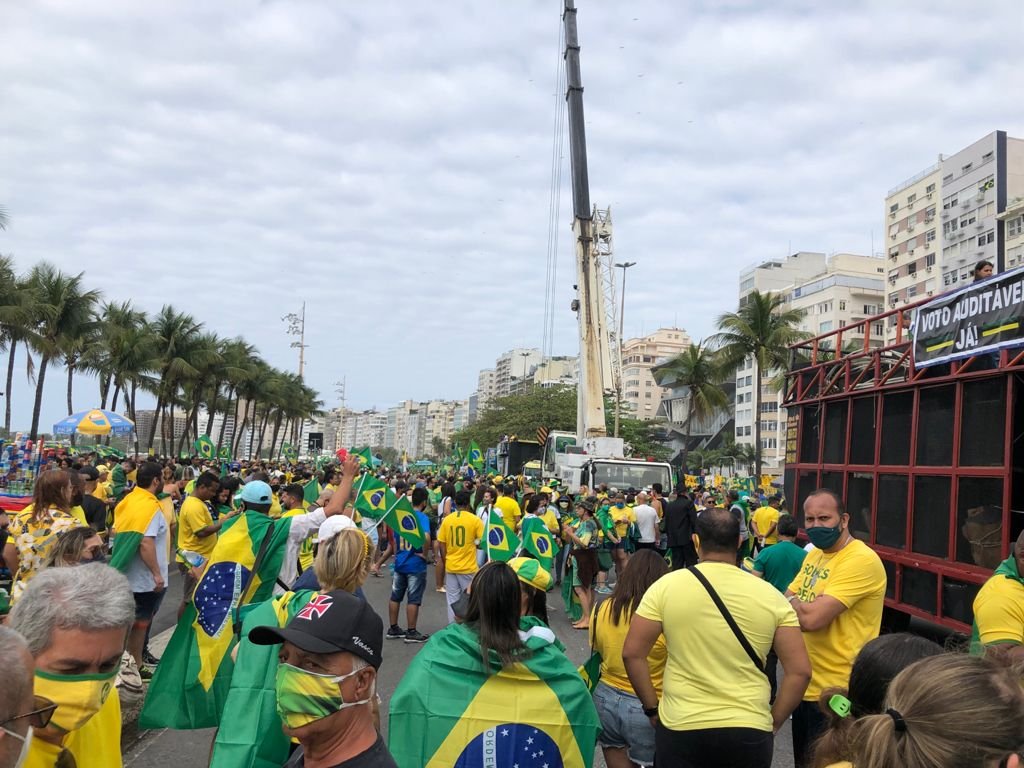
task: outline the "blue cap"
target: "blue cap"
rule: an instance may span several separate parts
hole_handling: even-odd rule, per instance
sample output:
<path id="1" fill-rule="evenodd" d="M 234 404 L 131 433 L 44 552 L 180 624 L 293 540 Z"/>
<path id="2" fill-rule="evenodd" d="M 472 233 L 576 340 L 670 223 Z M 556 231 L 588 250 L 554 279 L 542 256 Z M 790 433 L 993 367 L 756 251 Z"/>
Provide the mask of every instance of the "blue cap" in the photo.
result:
<path id="1" fill-rule="evenodd" d="M 243 485 L 240 497 L 243 502 L 255 504 L 270 504 L 272 501 L 272 492 L 270 487 L 266 482 L 254 480 Z"/>

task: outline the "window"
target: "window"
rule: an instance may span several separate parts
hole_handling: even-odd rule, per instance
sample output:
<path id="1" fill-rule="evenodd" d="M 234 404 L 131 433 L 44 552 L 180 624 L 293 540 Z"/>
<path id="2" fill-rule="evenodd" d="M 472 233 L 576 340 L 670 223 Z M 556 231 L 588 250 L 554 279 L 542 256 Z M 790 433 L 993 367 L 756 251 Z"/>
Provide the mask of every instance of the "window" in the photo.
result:
<path id="1" fill-rule="evenodd" d="M 978 247 L 983 246 L 994 241 L 994 231 L 990 231 L 977 237 L 977 243 Z"/>
<path id="2" fill-rule="evenodd" d="M 927 186 L 925 192 L 928 194 L 932 194 L 935 190 L 935 184 L 933 183 L 928 185 Z"/>
<path id="3" fill-rule="evenodd" d="M 944 176 L 942 181 L 945 183 L 951 182 L 953 178 L 953 174 L 949 174 L 945 176 Z"/>
<path id="4" fill-rule="evenodd" d="M 927 267 L 931 267 L 935 265 L 936 258 L 934 252 L 932 253 L 926 254 L 925 259 L 925 264 Z"/>
<path id="5" fill-rule="evenodd" d="M 1006 225 L 1006 233 L 1008 237 L 1015 237 L 1024 234 L 1024 214 L 1008 221 Z"/>
<path id="6" fill-rule="evenodd" d="M 890 259 L 895 260 L 898 258 L 899 254 L 899 250 L 898 249 L 894 249 L 890 251 L 889 255 Z"/>
<path id="7" fill-rule="evenodd" d="M 992 159 L 994 155 L 994 151 L 989 151 L 982 156 L 982 162 L 986 162 Z"/>
<path id="8" fill-rule="evenodd" d="M 968 163 L 964 165 L 963 164 L 962 169 L 961 168 L 962 173 L 966 173 L 970 171 L 973 167 L 973 163 Z"/>
<path id="9" fill-rule="evenodd" d="M 744 430 L 744 436 L 750 436 L 751 434 L 751 426 L 748 425 L 743 428 Z"/>
<path id="10" fill-rule="evenodd" d="M 833 327 L 833 321 L 829 320 L 831 321 L 826 321 L 819 324 L 819 333 L 825 333 L 831 331 Z"/>
<path id="11" fill-rule="evenodd" d="M 839 310 L 841 311 L 845 311 L 846 307 L 846 302 L 840 299 L 839 304 Z"/>
<path id="12" fill-rule="evenodd" d="M 652 397 L 652 393 L 650 392 L 646 392 L 645 395 L 645 399 L 651 399 Z"/>
<path id="13" fill-rule="evenodd" d="M 893 203 L 890 207 L 889 209 L 890 213 L 894 213 L 899 210 L 898 209 L 899 207 L 898 203 Z"/>
<path id="14" fill-rule="evenodd" d="M 880 322 L 872 325 L 872 334 L 877 337 L 882 336 L 884 332 L 884 324 Z"/>
<path id="15" fill-rule="evenodd" d="M 866 315 L 873 315 L 876 311 L 876 306 L 872 304 L 863 305 L 863 313 Z"/>
<path id="16" fill-rule="evenodd" d="M 976 215 L 969 215 L 971 216 L 966 216 L 960 219 L 960 227 L 964 228 L 970 224 L 974 223 L 976 220 Z"/>
<path id="17" fill-rule="evenodd" d="M 907 199 L 907 203 L 910 204 L 914 203 L 916 200 L 916 194 L 910 194 Z"/>
<path id="18" fill-rule="evenodd" d="M 908 299 L 916 296 L 917 292 L 917 287 L 913 285 L 908 287 L 907 292 L 907 297 Z"/>
<path id="19" fill-rule="evenodd" d="M 762 442 L 762 449 L 775 449 L 777 446 L 777 438 L 763 438 L 761 442 Z"/>
<path id="20" fill-rule="evenodd" d="M 933 242 L 936 238 L 936 230 L 931 228 L 926 234 L 926 243 Z"/>
<path id="21" fill-rule="evenodd" d="M 743 435 L 743 427 L 736 427 L 736 436 L 738 437 L 742 437 Z"/>

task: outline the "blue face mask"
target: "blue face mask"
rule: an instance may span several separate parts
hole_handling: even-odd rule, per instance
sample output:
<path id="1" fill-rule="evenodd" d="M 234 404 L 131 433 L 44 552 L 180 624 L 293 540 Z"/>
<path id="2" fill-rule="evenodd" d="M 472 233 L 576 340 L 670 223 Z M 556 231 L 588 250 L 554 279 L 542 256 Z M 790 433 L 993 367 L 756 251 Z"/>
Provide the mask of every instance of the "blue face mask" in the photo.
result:
<path id="1" fill-rule="evenodd" d="M 808 528 L 806 530 L 807 535 L 812 544 L 819 549 L 828 549 L 837 543 L 842 533 L 841 524 L 834 527 L 820 526 Z"/>
<path id="2" fill-rule="evenodd" d="M 617 508 L 621 509 L 625 507 L 624 502 L 616 502 L 615 504 L 616 508 Z"/>

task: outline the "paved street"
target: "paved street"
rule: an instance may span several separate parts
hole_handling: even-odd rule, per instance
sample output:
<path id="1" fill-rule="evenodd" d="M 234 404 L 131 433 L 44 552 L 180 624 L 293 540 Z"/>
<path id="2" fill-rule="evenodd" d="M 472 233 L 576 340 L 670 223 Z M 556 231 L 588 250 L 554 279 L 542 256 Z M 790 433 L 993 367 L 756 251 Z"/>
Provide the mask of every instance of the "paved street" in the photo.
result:
<path id="1" fill-rule="evenodd" d="M 200 731 L 162 731 L 142 732 L 125 753 L 125 766 L 137 768 L 161 768 L 165 766 L 177 768 L 199 768 L 206 766 L 214 733 L 213 729 Z M 392 641 L 385 643 L 383 664 L 378 680 L 378 688 L 383 704 L 382 711 L 386 712 L 388 702 L 410 661 L 421 646 Z M 572 629 L 565 617 L 560 593 L 549 593 L 549 611 L 552 627 L 566 646 L 569 657 L 576 663 L 582 663 L 589 655 L 586 633 Z M 426 633 L 432 633 L 444 627 L 446 622 L 444 595 L 429 591 L 425 596 L 418 629 Z M 387 605 L 391 578 L 375 578 L 371 576 L 363 590 L 387 625 Z M 157 619 L 156 631 L 171 627 L 180 597 L 180 577 L 172 576 L 168 595 Z M 776 744 L 776 758 L 774 764 L 777 768 L 791 768 L 793 762 L 788 725 L 779 735 Z M 598 748 L 594 766 L 605 768 Z M 387 734 L 387 722 L 385 717 L 381 727 Z M 405 626 L 404 607 L 400 623 Z M 432 569 L 428 586 L 434 582 Z"/>

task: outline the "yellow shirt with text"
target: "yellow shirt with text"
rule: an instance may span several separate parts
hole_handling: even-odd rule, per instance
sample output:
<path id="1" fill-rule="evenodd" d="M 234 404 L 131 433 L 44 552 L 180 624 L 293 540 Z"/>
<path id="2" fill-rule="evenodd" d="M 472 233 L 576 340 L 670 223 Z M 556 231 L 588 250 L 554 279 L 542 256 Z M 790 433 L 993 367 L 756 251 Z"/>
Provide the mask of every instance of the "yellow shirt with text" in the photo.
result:
<path id="1" fill-rule="evenodd" d="M 886 585 L 886 574 L 879 556 L 860 540 L 855 539 L 832 555 L 816 548 L 808 554 L 788 591 L 799 597 L 802 602 L 812 602 L 824 594 L 837 599 L 847 608 L 828 625 L 820 630 L 802 633 L 812 666 L 812 679 L 804 695 L 804 701 L 817 701 L 823 690 L 832 687 L 846 688 L 854 658 L 865 644 L 879 635 Z"/>
<path id="2" fill-rule="evenodd" d="M 458 510 L 444 518 L 438 531 L 438 541 L 446 545 L 445 562 L 446 572 L 456 574 L 471 574 L 477 572 L 476 542 L 482 538 L 484 533 L 483 523 L 476 515 L 465 510 Z"/>

